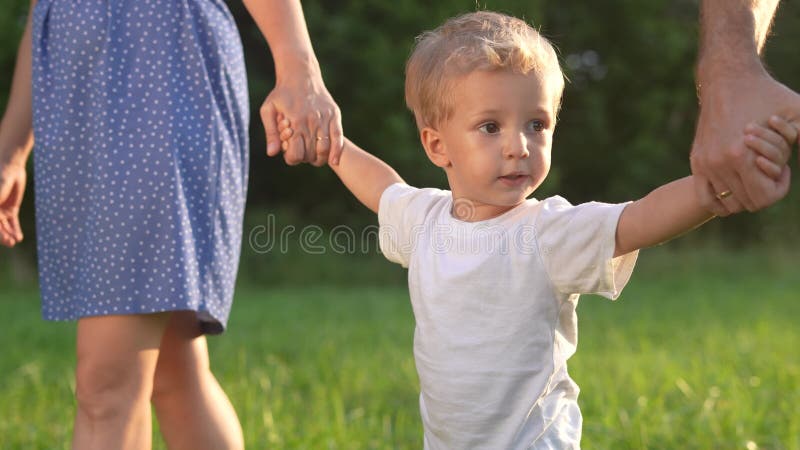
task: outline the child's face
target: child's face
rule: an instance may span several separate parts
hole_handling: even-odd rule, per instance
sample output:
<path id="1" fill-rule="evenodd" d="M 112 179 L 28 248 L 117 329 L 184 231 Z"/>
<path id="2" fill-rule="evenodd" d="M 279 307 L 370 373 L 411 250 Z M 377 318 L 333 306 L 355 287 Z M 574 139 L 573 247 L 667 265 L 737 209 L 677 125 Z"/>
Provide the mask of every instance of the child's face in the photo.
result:
<path id="1" fill-rule="evenodd" d="M 521 203 L 542 183 L 550 168 L 552 138 L 555 122 L 556 93 L 541 76 L 532 73 L 525 75 L 499 70 L 495 71 L 475 71 L 459 80 L 452 91 L 455 107 L 452 116 L 430 135 L 435 138 L 425 143 L 433 162 L 445 168 L 454 199 L 461 200 L 459 211 L 452 212 L 460 219 L 470 221 L 484 220 L 501 214 Z M 438 149 L 443 157 L 437 161 L 432 151 Z"/>

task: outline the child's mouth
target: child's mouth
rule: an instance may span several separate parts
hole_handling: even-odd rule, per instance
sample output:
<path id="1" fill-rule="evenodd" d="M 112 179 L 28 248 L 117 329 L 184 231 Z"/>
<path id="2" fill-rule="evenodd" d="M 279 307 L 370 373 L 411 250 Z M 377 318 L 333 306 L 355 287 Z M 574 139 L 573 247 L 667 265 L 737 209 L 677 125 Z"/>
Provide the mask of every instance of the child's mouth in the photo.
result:
<path id="1" fill-rule="evenodd" d="M 524 183 L 528 179 L 528 175 L 523 173 L 511 173 L 513 174 L 504 175 L 499 177 L 499 180 L 505 184 L 512 185 L 518 185 Z"/>

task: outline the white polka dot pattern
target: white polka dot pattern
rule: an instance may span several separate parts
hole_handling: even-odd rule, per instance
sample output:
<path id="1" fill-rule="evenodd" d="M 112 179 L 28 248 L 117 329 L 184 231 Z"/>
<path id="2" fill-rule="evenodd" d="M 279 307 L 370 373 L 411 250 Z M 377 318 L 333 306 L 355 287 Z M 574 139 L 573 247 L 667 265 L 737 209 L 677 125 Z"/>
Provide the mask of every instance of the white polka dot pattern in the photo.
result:
<path id="1" fill-rule="evenodd" d="M 40 280 L 44 319 L 69 320 L 87 316 L 147 313 L 176 310 L 195 310 L 209 332 L 222 332 L 229 316 L 241 244 L 243 212 L 247 186 L 249 105 L 241 42 L 232 17 L 222 0 L 39 0 L 34 10 L 33 61 L 36 213 Z"/>

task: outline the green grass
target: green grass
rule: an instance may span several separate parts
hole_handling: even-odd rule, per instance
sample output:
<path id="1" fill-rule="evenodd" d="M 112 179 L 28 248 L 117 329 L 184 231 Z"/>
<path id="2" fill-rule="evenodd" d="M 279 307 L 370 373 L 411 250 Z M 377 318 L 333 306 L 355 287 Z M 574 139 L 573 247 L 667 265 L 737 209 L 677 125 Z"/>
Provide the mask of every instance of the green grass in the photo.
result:
<path id="1" fill-rule="evenodd" d="M 584 416 L 584 449 L 800 449 L 800 332 L 796 331 L 800 309 L 799 251 L 711 251 L 658 249 L 643 252 L 634 278 L 616 304 L 596 297 L 584 297 L 579 307 L 580 342 L 577 354 L 570 361 L 570 372 L 582 389 L 580 401 Z M 213 368 L 240 415 L 249 448 L 300 449 L 421 449 L 421 428 L 417 407 L 417 384 L 412 352 L 413 319 L 405 287 L 390 284 L 382 287 L 331 287 L 319 286 L 268 288 L 240 287 L 227 334 L 209 339 Z M 5 319 L 0 331 L 0 449 L 68 449 L 73 410 L 74 324 L 41 322 L 36 291 L 18 287 L 0 292 L 0 314 Z M 165 448 L 157 437 L 154 448 Z"/>

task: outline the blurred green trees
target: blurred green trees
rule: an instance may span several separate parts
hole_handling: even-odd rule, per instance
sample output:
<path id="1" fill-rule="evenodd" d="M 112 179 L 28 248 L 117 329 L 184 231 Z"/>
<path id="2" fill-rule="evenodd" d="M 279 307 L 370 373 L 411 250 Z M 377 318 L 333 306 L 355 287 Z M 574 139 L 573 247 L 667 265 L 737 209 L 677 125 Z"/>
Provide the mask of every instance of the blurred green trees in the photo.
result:
<path id="1" fill-rule="evenodd" d="M 441 23 L 445 18 L 479 8 L 497 10 L 526 19 L 556 43 L 569 80 L 555 138 L 552 172 L 537 197 L 559 192 L 575 203 L 588 200 L 621 201 L 638 198 L 656 186 L 689 173 L 688 155 L 694 130 L 697 106 L 693 75 L 696 54 L 698 1 L 694 0 L 605 0 L 598 2 L 579 0 L 503 0 L 485 1 L 451 0 L 432 2 L 417 0 L 310 0 L 303 3 L 313 41 L 329 88 L 342 108 L 346 135 L 392 164 L 406 180 L 415 185 L 446 187 L 444 175 L 427 161 L 418 142 L 415 125 L 403 102 L 403 67 L 416 35 Z M 264 142 L 260 124 L 255 120 L 251 127 L 253 161 L 250 206 L 263 209 L 284 203 L 300 211 L 312 211 L 313 221 L 331 224 L 352 221 L 373 221 L 372 216 L 352 200 L 329 171 L 310 168 L 286 168 L 281 160 L 267 160 L 263 155 Z M 800 37 L 800 7 L 784 1 L 767 51 L 768 64 L 784 83 L 800 90 L 800 60 L 794 56 Z M 265 45 L 240 3 L 230 3 L 241 29 L 246 46 L 252 106 L 255 112 L 273 84 L 272 63 Z M 800 221 L 800 204 L 794 196 L 786 201 L 759 215 L 744 214 L 715 225 L 727 234 L 749 239 L 760 237 L 771 224 L 783 229 Z"/>
<path id="2" fill-rule="evenodd" d="M 441 23 L 447 17 L 481 8 L 501 11 L 526 19 L 556 43 L 569 80 L 555 138 L 552 175 L 537 194 L 538 198 L 558 192 L 575 203 L 588 200 L 621 201 L 640 197 L 659 184 L 689 173 L 688 156 L 697 110 L 692 70 L 696 53 L 698 1 L 694 0 L 558 0 L 438 0 L 310 0 L 302 2 L 312 38 L 328 87 L 342 108 L 346 135 L 392 164 L 412 185 L 445 187 L 445 177 L 427 161 L 418 143 L 415 126 L 403 100 L 403 67 L 416 35 Z M 322 225 L 374 223 L 374 216 L 355 202 L 329 170 L 307 167 L 287 168 L 280 159 L 269 160 L 264 154 L 264 136 L 257 110 L 274 83 L 272 61 L 265 43 L 240 2 L 228 1 L 239 25 L 246 50 L 253 116 L 251 127 L 252 157 L 249 207 L 252 214 L 276 210 Z M 796 58 L 796 46 L 800 39 L 800 5 L 784 0 L 765 56 L 771 69 L 786 85 L 800 90 L 800 58 Z M 800 223 L 800 201 L 792 193 L 788 200 L 762 213 L 742 215 L 716 223 L 714 228 L 737 241 L 796 232 Z M 0 105 L 5 105 L 18 41 L 23 28 L 28 2 L 24 0 L 0 0 L 4 14 L 0 16 Z M 32 188 L 28 193 L 23 213 L 27 237 L 33 237 Z"/>

